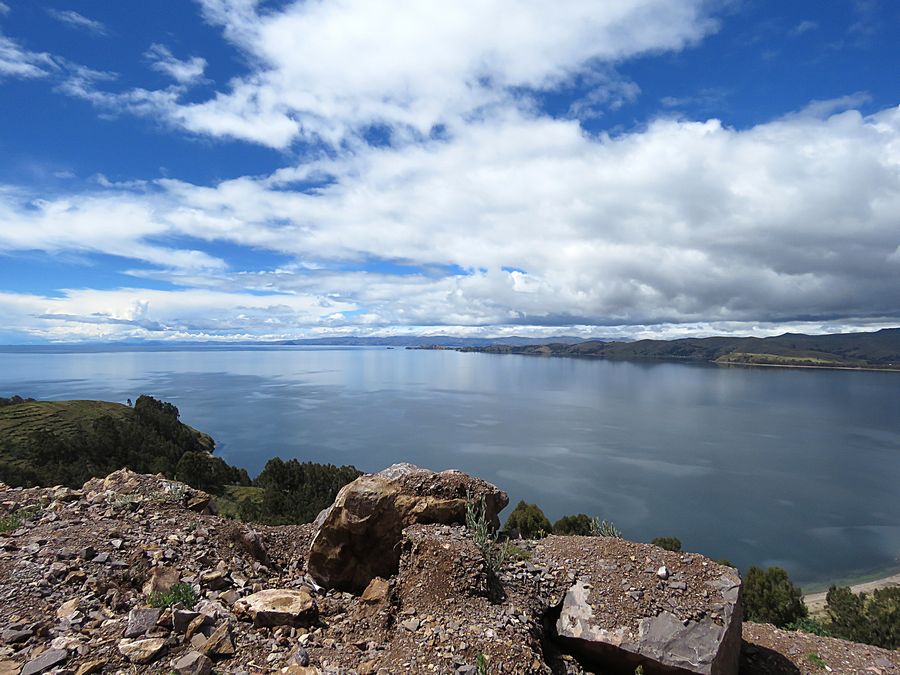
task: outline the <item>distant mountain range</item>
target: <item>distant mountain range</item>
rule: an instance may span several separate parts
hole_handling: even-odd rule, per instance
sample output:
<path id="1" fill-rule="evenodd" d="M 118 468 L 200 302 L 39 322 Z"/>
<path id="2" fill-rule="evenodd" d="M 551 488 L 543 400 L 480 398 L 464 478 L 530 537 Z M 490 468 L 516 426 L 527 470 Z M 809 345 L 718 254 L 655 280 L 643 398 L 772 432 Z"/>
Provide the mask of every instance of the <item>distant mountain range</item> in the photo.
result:
<path id="1" fill-rule="evenodd" d="M 739 337 L 688 338 L 671 340 L 640 340 L 632 342 L 604 342 L 591 340 L 568 344 L 553 342 L 526 345 L 500 344 L 462 347 L 463 351 L 602 358 L 625 360 L 659 359 L 730 364 L 803 367 L 900 369 L 900 327 L 875 332 L 817 335 L 787 333 L 779 336 L 763 338 Z"/>
<path id="2" fill-rule="evenodd" d="M 571 345 L 587 341 L 604 342 L 604 338 L 582 338 L 571 336 L 558 336 L 539 338 L 516 336 L 499 338 L 457 337 L 445 335 L 429 336 L 347 337 L 329 337 L 289 340 L 276 343 L 283 345 L 374 346 L 413 347 L 438 347 L 451 348 L 474 347 L 486 347 L 494 345 L 525 346 L 551 343 L 563 345 Z"/>

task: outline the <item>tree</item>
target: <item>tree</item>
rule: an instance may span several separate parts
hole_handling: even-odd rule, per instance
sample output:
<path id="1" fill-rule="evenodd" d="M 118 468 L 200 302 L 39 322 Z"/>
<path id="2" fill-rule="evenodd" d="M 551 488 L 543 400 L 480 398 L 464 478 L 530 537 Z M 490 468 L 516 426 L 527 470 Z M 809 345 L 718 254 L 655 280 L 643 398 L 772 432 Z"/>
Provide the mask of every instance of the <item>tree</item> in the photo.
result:
<path id="1" fill-rule="evenodd" d="M 651 544 L 672 552 L 680 552 L 682 549 L 682 542 L 676 537 L 657 537 L 651 541 Z"/>
<path id="2" fill-rule="evenodd" d="M 587 514 L 565 515 L 553 524 L 553 532 L 558 535 L 573 535 L 590 536 L 592 533 L 592 520 Z"/>
<path id="3" fill-rule="evenodd" d="M 753 565 L 748 571 L 744 581 L 744 602 L 745 618 L 750 621 L 773 624 L 778 627 L 783 627 L 807 616 L 808 612 L 802 600 L 801 590 L 792 584 L 786 571 L 779 567 L 771 567 L 765 570 Z"/>
<path id="4" fill-rule="evenodd" d="M 505 526 L 507 530 L 517 530 L 523 538 L 530 539 L 542 538 L 552 531 L 551 524 L 542 511 L 536 504 L 530 504 L 520 501 L 508 518 Z"/>
<path id="5" fill-rule="evenodd" d="M 836 587 L 832 586 L 826 596 L 826 604 L 831 623 L 831 630 L 834 635 L 853 641 L 866 643 L 889 649 L 896 649 L 900 644 L 900 587 L 896 587 L 877 590 L 870 596 L 865 593 L 855 594 L 847 587 Z"/>

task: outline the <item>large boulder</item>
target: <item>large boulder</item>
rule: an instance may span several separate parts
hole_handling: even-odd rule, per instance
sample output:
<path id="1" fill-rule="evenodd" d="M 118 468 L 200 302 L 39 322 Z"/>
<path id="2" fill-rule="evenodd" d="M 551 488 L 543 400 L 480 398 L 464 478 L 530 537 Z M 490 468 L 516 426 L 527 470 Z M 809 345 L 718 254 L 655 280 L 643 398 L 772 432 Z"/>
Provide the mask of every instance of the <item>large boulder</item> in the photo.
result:
<path id="1" fill-rule="evenodd" d="M 318 516 L 308 561 L 308 572 L 321 586 L 359 593 L 376 577 L 388 578 L 397 572 L 400 556 L 399 546 L 404 528 L 414 524 L 464 524 L 467 499 L 484 500 L 486 517 L 499 528 L 498 513 L 509 503 L 506 493 L 490 483 L 455 470 L 442 471 L 438 473 L 409 464 L 396 464 L 377 474 L 362 476 L 341 489 L 333 505 Z"/>
<path id="2" fill-rule="evenodd" d="M 633 672 L 639 664 L 646 673 L 693 673 L 707 675 L 734 675 L 738 673 L 741 642 L 741 581 L 736 569 L 720 565 L 699 555 L 668 552 L 653 546 L 602 537 L 551 537 L 543 546 L 546 557 L 562 563 L 574 578 L 564 595 L 556 630 L 562 644 L 585 663 L 601 663 L 612 672 Z"/>

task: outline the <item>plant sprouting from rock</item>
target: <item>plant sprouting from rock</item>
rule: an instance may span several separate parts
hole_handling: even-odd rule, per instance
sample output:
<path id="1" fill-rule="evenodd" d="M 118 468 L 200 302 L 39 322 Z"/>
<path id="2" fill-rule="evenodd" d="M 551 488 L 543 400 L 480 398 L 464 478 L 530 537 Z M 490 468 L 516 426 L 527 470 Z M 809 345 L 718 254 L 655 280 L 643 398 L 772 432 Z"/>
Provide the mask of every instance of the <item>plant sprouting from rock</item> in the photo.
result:
<path id="1" fill-rule="evenodd" d="M 486 507 L 484 495 L 476 500 L 471 495 L 467 493 L 466 510 L 466 526 L 470 533 L 473 541 L 481 553 L 488 568 L 495 573 L 499 571 L 507 557 L 508 551 L 507 542 L 502 545 L 498 545 L 499 532 L 493 528 L 486 515 Z"/>
<path id="2" fill-rule="evenodd" d="M 624 538 L 622 532 L 616 528 L 612 522 L 605 520 L 601 521 L 599 517 L 593 517 L 591 531 L 592 536 L 610 537 L 620 539 Z"/>

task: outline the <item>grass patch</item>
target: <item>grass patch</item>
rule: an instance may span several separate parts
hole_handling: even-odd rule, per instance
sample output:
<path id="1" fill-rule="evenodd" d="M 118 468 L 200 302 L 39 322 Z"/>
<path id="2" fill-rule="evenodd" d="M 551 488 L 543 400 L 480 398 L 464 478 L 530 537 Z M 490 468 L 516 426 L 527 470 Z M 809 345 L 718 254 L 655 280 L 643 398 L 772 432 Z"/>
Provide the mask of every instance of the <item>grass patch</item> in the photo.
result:
<path id="1" fill-rule="evenodd" d="M 507 558 L 513 561 L 522 561 L 532 559 L 532 552 L 507 542 L 506 549 Z"/>
<path id="2" fill-rule="evenodd" d="M 223 517 L 237 520 L 241 520 L 241 503 L 246 501 L 259 507 L 263 504 L 264 489 L 259 487 L 234 485 L 225 485 L 221 492 L 217 493 L 215 499 L 219 514 Z"/>
<path id="3" fill-rule="evenodd" d="M 36 506 L 30 506 L 19 509 L 12 513 L 5 516 L 0 517 L 0 534 L 11 532 L 19 528 L 26 520 L 40 511 L 40 507 Z"/>
<path id="4" fill-rule="evenodd" d="M 811 652 L 806 655 L 808 661 L 813 665 L 818 668 L 824 669 L 826 665 L 825 661 L 815 652 Z"/>
<path id="5" fill-rule="evenodd" d="M 193 609 L 199 599 L 191 585 L 181 582 L 176 584 L 167 592 L 156 592 L 152 593 L 147 596 L 147 603 L 150 607 L 157 608 L 164 608 L 179 604 L 188 609 Z"/>

